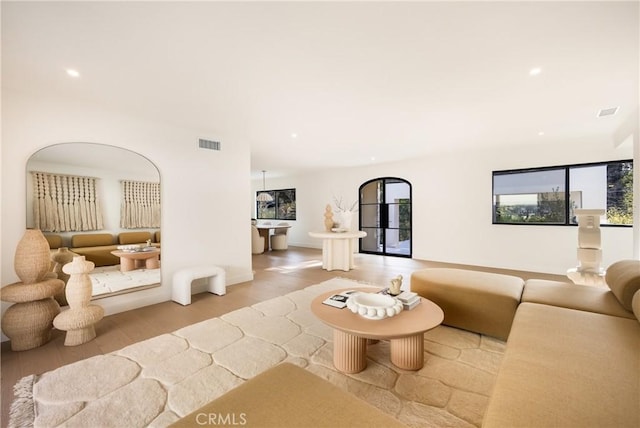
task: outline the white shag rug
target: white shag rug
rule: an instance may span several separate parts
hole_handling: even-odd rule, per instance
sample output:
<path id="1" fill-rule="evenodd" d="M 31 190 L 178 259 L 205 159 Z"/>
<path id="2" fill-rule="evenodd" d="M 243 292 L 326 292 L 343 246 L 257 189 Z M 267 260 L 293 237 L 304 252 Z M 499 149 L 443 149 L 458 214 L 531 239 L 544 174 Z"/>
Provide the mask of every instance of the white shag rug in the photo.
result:
<path id="1" fill-rule="evenodd" d="M 309 309 L 312 298 L 327 291 L 364 285 L 354 281 L 337 278 L 214 318 L 124 348 L 118 351 L 80 361 L 43 374 L 24 377 L 14 387 L 17 398 L 12 405 L 10 426 L 54 427 L 59 425 L 89 427 L 165 427 L 263 371 L 284 361 L 292 362 L 354 394 L 410 426 L 433 427 L 471 427 L 480 425 L 505 347 L 505 342 L 441 325 L 425 334 L 425 366 L 416 372 L 398 369 L 389 362 L 389 342 L 381 341 L 367 347 L 368 365 L 363 372 L 351 375 L 336 372 L 332 362 L 332 329 L 316 319 Z"/>

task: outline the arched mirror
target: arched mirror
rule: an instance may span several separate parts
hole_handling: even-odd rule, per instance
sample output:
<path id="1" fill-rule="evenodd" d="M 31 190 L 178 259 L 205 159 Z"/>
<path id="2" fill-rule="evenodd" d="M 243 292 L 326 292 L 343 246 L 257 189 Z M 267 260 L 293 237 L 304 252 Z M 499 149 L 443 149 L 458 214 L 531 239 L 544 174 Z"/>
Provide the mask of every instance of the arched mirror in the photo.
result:
<path id="1" fill-rule="evenodd" d="M 156 166 L 142 155 L 120 147 L 91 143 L 62 143 L 43 148 L 30 157 L 26 165 L 27 227 L 40 229 L 49 242 L 52 254 L 52 270 L 61 270 L 58 261 L 81 254 L 96 265 L 90 274 L 94 299 L 135 291 L 161 285 L 160 175 Z"/>

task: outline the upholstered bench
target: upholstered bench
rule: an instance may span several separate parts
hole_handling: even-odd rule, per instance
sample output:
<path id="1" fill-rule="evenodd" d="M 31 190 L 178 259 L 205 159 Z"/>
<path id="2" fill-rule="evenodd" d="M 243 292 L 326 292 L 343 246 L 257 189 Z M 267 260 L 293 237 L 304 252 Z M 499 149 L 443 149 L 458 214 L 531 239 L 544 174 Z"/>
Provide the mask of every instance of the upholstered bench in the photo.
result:
<path id="1" fill-rule="evenodd" d="M 174 423 L 170 427 L 190 427 L 205 426 L 228 427 L 235 426 L 258 427 L 369 427 L 392 428 L 405 426 L 390 416 L 364 401 L 300 367 L 290 363 L 281 363 L 249 380 L 218 398 Z"/>
<path id="2" fill-rule="evenodd" d="M 196 279 L 208 278 L 208 287 L 207 291 L 214 294 L 221 295 L 226 294 L 226 274 L 223 268 L 216 266 L 193 266 L 195 267 L 184 268 L 177 271 L 173 274 L 172 291 L 172 300 L 183 305 L 189 305 L 191 302 L 191 288 L 192 282 Z"/>
<path id="3" fill-rule="evenodd" d="M 444 319 L 443 324 L 488 335 L 504 340 L 508 337 L 516 310 L 520 302 L 524 284 L 524 280 L 518 277 L 507 275 L 468 270 L 447 268 L 431 268 L 413 272 L 411 276 L 411 290 L 432 301 L 442 308 L 444 312 Z"/>

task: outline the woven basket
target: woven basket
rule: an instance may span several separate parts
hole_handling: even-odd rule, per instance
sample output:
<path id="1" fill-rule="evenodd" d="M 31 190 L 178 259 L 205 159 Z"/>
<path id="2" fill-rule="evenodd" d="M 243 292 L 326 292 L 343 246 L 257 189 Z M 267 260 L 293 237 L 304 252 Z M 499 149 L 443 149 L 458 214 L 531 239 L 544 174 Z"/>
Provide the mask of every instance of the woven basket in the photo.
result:
<path id="1" fill-rule="evenodd" d="M 69 276 L 67 273 L 63 272 L 62 267 L 66 264 L 72 262 L 75 253 L 69 251 L 67 247 L 61 247 L 51 255 L 51 260 L 55 263 L 54 265 L 53 272 L 56 273 L 58 279 L 62 280 L 66 284 L 68 282 Z M 65 293 L 65 289 L 63 287 L 62 291 L 54 296 L 55 300 L 62 306 L 66 306 L 68 303 L 66 299 Z"/>
<path id="2" fill-rule="evenodd" d="M 20 282 L 7 285 L 0 290 L 0 296 L 3 301 L 15 303 L 25 303 L 48 298 L 53 296 L 63 290 L 64 282 L 57 279 L 46 279 L 46 280 L 33 284 L 24 284 Z"/>
<path id="3" fill-rule="evenodd" d="M 47 343 L 50 339 L 54 318 L 60 311 L 60 305 L 52 298 L 44 299 L 26 303 L 18 303 L 13 305 L 8 308 L 2 318 L 2 330 L 11 341 L 11 349 L 14 351 L 21 351 L 35 348 Z"/>
<path id="4" fill-rule="evenodd" d="M 17 246 L 14 261 L 14 268 L 17 275 L 24 284 L 32 284 L 42 280 L 48 273 L 50 266 L 50 250 L 48 242 L 42 233 L 39 229 L 27 229 Z"/>
<path id="5" fill-rule="evenodd" d="M 72 262 L 63 266 L 63 272 L 70 275 L 70 277 L 67 282 L 65 293 L 68 304 L 71 309 L 78 309 L 89 306 L 92 294 L 92 284 L 88 273 L 92 271 L 94 267 L 94 263 L 85 260 L 85 256 L 75 256 Z"/>

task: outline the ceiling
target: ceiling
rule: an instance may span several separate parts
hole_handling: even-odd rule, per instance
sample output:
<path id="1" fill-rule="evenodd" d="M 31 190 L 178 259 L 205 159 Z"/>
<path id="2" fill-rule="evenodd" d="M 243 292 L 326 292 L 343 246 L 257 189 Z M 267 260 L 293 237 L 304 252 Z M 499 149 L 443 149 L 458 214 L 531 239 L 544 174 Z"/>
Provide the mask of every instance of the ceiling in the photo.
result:
<path id="1" fill-rule="evenodd" d="M 2 2 L 2 87 L 87 102 L 135 116 L 191 128 L 205 138 L 220 141 L 223 148 L 241 142 L 250 143 L 252 176 L 259 179 L 264 168 L 271 177 L 311 170 L 386 162 L 444 151 L 537 144 L 578 144 L 589 141 L 614 142 L 615 131 L 638 113 L 639 48 L 639 2 L 253 2 Z M 617 115 L 597 119 L 599 109 L 620 106 Z M 66 74 L 68 68 L 76 69 L 81 75 L 75 79 Z M 541 69 L 538 75 L 529 75 L 533 68 Z"/>

